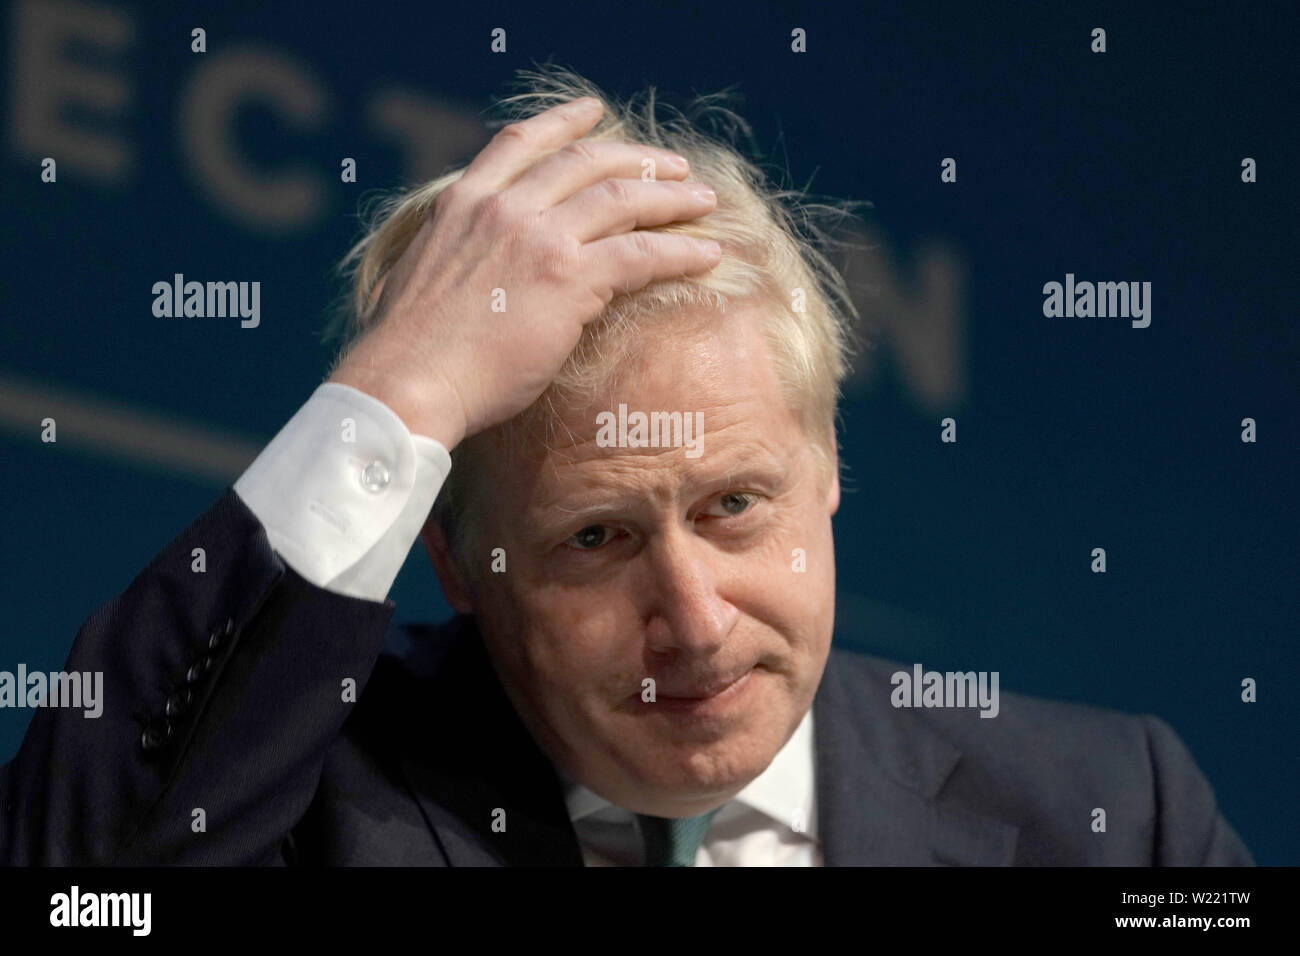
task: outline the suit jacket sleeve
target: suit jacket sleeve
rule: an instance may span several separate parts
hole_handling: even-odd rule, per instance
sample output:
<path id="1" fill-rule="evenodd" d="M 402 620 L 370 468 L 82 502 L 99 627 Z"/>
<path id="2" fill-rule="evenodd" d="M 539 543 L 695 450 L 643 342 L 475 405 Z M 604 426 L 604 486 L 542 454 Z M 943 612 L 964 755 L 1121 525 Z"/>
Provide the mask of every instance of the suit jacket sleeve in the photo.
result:
<path id="1" fill-rule="evenodd" d="M 1144 719 L 1152 764 L 1157 806 L 1157 826 L 1152 863 L 1157 866 L 1252 866 L 1253 859 L 1241 839 L 1219 811 L 1212 788 L 1197 766 L 1186 746 L 1167 723 L 1153 715 Z"/>
<path id="2" fill-rule="evenodd" d="M 189 864 L 245 865 L 286 863 L 288 835 L 312 801 L 326 753 L 368 679 L 382 648 L 395 605 L 335 594 L 307 582 L 274 553 L 262 525 L 234 491 L 230 490 L 157 556 L 120 596 L 97 609 L 80 629 L 64 669 L 69 672 L 103 672 L 103 715 L 91 719 L 75 708 L 38 709 L 15 759 L 0 769 L 0 863 L 10 865 Z M 206 571 L 194 571 L 194 548 L 206 553 Z"/>

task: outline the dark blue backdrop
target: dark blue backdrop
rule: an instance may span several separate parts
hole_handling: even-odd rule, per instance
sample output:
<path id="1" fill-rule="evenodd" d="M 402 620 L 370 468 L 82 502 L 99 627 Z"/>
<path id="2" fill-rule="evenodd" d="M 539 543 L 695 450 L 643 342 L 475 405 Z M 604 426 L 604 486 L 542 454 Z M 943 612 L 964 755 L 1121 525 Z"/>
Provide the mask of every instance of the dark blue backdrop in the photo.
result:
<path id="1" fill-rule="evenodd" d="M 1298 864 L 1296 743 L 1297 399 L 1294 4 L 1150 7 L 937 5 L 794 4 L 518 5 L 460 14 L 436 4 L 209 4 L 192 13 L 111 0 L 90 7 L 25 0 L 6 8 L 4 243 L 0 264 L 0 442 L 8 485 L 1 668 L 58 669 L 81 622 L 211 502 L 317 385 L 332 353 L 318 336 L 335 293 L 329 269 L 353 238 L 361 195 L 438 173 L 486 138 L 477 117 L 518 68 L 553 57 L 621 96 L 654 82 L 670 97 L 740 85 L 738 103 L 767 159 L 816 192 L 873 201 L 863 226 L 875 251 L 855 254 L 850 272 L 877 343 L 848 390 L 842 441 L 850 479 L 837 524 L 840 644 L 941 668 L 999 670 L 1003 688 L 1161 715 L 1183 736 L 1216 789 L 1223 809 L 1262 864 Z M 242 330 L 237 319 L 155 319 L 150 288 L 179 272 L 193 279 L 261 281 L 261 326 Z M 1152 321 L 1044 318 L 1042 285 L 1070 273 L 1082 279 L 1152 282 Z M 393 590 L 399 621 L 448 614 L 421 549 L 416 549 Z M 16 751 L 31 711 L 0 710 L 0 761 Z M 957 419 L 958 444 L 939 443 L 939 419 Z M 42 444 L 39 421 L 59 419 L 59 443 Z M 357 159 L 359 183 L 340 183 L 341 158 Z M 167 424 L 207 443 L 188 449 L 169 436 Z M 1107 549 L 1108 573 L 1090 573 L 1093 547 Z M 40 182 L 43 156 L 58 160 L 57 183 Z M 1258 680 L 1258 703 L 1240 701 L 1242 678 Z M 1107 53 L 1090 52 L 1092 28 L 1107 29 Z M 207 53 L 190 52 L 191 28 L 206 29 Z M 958 182 L 940 182 L 943 158 L 958 160 Z M 1257 420 L 1258 443 L 1240 441 L 1242 418 Z M 507 53 L 490 53 L 490 31 L 506 29 Z M 1241 182 L 1242 158 L 1257 160 L 1258 183 Z M 807 30 L 807 53 L 790 52 L 793 28 Z"/>

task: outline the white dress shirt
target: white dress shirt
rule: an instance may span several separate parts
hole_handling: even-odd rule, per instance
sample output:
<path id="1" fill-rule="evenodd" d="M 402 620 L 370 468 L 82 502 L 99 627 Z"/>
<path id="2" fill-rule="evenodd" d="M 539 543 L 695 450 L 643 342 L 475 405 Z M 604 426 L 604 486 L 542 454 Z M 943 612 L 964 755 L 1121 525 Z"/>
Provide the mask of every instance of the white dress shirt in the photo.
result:
<path id="1" fill-rule="evenodd" d="M 375 603 L 385 600 L 452 466 L 447 448 L 432 438 L 411 434 L 402 419 L 383 402 L 350 386 L 329 382 L 320 385 L 232 487 L 265 528 L 270 545 L 294 571 L 315 586 Z M 812 710 L 766 770 L 716 814 L 695 859 L 698 866 L 823 865 L 817 832 Z M 566 790 L 566 803 L 587 865 L 641 865 L 642 843 L 633 814 L 604 800 L 557 768 Z"/>
<path id="2" fill-rule="evenodd" d="M 695 859 L 695 866 L 822 866 L 822 858 L 817 832 L 812 712 L 810 708 L 792 736 L 763 773 L 721 808 L 710 824 Z M 566 792 L 566 802 L 587 866 L 640 866 L 644 861 L 644 846 L 634 814 L 605 800 L 557 768 Z"/>
<path id="3" fill-rule="evenodd" d="M 234 491 L 265 527 L 271 546 L 294 571 L 313 584 L 338 593 L 375 602 L 384 601 L 408 555 L 451 468 L 449 451 L 433 438 L 412 435 L 401 418 L 383 402 L 350 386 L 328 382 L 319 387 L 234 484 Z"/>

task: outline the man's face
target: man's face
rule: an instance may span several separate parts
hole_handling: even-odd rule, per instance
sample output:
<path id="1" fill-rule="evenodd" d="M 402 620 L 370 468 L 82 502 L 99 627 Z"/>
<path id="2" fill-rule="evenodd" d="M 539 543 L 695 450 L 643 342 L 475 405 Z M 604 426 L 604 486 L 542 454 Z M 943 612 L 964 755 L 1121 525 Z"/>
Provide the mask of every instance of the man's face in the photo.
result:
<path id="1" fill-rule="evenodd" d="M 827 658 L 833 626 L 834 576 L 831 518 L 838 505 L 838 480 L 821 480 L 807 433 L 785 403 L 761 328 L 757 304 L 748 304 L 713 322 L 711 330 L 673 321 L 614 387 L 611 403 L 566 414 L 550 452 L 536 447 L 491 474 L 480 541 L 484 550 L 505 549 L 506 572 L 479 574 L 472 609 L 499 677 L 520 716 L 547 755 L 597 794 L 635 812 L 677 817 L 701 813 L 733 796 L 766 768 L 809 709 Z M 631 411 L 703 413 L 702 453 L 690 458 L 686 447 L 601 447 L 597 414 L 616 410 L 619 402 Z M 654 680 L 654 701 L 647 700 L 646 678 Z"/>

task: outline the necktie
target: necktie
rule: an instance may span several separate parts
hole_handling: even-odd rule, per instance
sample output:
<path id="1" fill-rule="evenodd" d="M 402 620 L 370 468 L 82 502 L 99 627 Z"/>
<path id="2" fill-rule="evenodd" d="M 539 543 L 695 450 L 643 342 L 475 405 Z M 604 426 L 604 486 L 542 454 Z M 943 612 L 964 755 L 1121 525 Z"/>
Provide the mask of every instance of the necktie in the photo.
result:
<path id="1" fill-rule="evenodd" d="M 645 866 L 694 866 L 695 856 L 713 817 L 722 807 L 704 814 L 686 818 L 667 818 L 636 814 L 644 840 L 646 852 Z"/>

